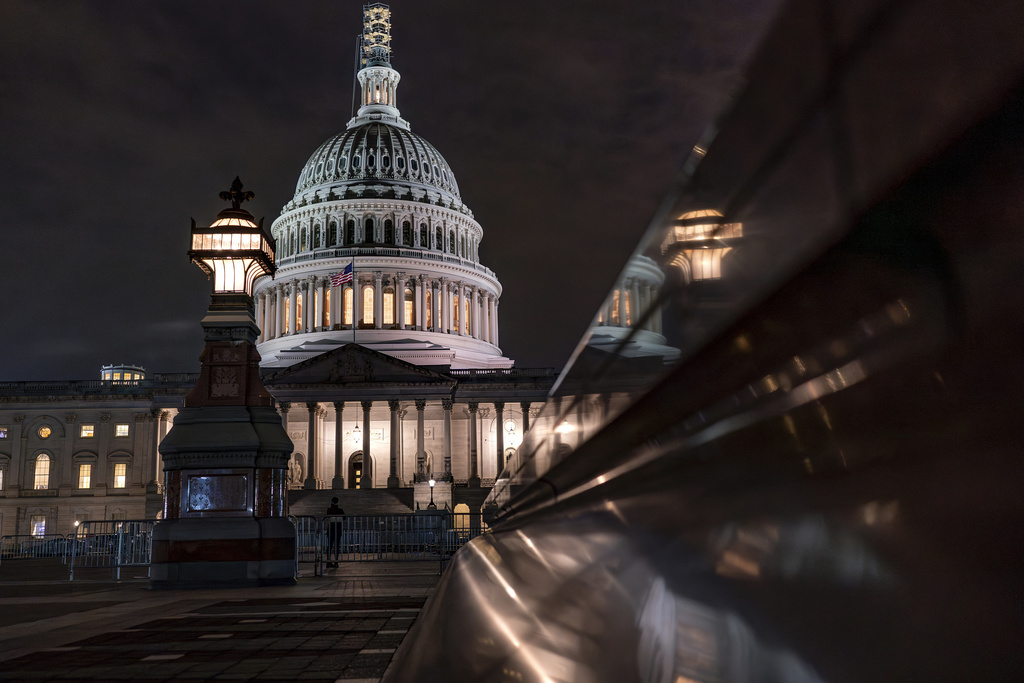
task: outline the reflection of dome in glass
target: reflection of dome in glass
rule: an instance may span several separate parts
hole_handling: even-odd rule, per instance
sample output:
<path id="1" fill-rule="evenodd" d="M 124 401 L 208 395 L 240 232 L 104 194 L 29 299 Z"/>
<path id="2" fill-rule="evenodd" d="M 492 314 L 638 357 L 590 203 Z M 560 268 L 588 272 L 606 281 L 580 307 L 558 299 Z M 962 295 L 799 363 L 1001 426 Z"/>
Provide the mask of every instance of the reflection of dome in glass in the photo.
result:
<path id="1" fill-rule="evenodd" d="M 379 122 L 372 122 L 350 128 L 328 139 L 311 156 L 301 171 L 296 188 L 296 196 L 318 185 L 344 183 L 361 184 L 367 182 L 384 185 L 399 185 L 440 191 L 458 200 L 460 196 L 455 178 L 448 164 L 437 150 L 423 138 L 401 127 Z"/>

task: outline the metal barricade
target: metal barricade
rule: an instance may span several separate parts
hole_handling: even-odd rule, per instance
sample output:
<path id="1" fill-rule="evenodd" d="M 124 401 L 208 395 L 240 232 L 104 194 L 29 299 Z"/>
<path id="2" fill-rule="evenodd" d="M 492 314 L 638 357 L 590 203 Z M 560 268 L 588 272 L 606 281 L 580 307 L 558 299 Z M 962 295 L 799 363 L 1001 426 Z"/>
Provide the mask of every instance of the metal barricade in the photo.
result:
<path id="1" fill-rule="evenodd" d="M 316 518 L 312 516 L 288 516 L 295 526 L 296 534 L 296 548 L 295 575 L 298 576 L 300 563 L 312 563 L 314 567 L 314 576 L 320 575 L 322 547 L 320 526 Z"/>
<path id="2" fill-rule="evenodd" d="M 69 565 L 69 580 L 74 580 L 75 568 L 111 568 L 114 579 L 121 579 L 120 571 L 123 566 L 147 567 L 147 576 L 152 554 L 152 532 L 157 520 L 98 520 L 81 522 L 75 533 L 69 537 L 70 560 Z"/>
<path id="3" fill-rule="evenodd" d="M 46 535 L 8 535 L 0 538 L 0 562 L 4 559 L 21 559 L 60 558 L 65 562 L 69 546 L 69 537 L 57 534 L 48 534 Z"/>

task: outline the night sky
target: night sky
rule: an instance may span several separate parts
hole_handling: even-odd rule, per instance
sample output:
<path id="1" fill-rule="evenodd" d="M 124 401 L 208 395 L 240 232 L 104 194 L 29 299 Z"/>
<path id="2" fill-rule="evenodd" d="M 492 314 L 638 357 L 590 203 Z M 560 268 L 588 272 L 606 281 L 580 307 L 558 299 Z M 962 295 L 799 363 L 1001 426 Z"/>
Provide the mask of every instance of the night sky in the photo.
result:
<path id="1" fill-rule="evenodd" d="M 186 258 L 190 216 L 207 225 L 225 204 L 217 198 L 237 174 L 257 198 L 246 207 L 269 226 L 292 195 L 299 171 L 319 144 L 344 128 L 351 114 L 354 39 L 361 29 L 361 2 L 55 2 L 4 0 L 0 5 L 0 230 L 3 245 L 0 341 L 0 380 L 98 379 L 101 364 L 135 363 L 153 372 L 196 372 L 203 340 L 199 322 L 209 301 L 210 283 Z M 700 134 L 741 83 L 740 71 L 770 21 L 775 0 L 657 0 L 649 2 L 493 2 L 400 0 L 392 2 L 394 66 L 402 75 L 397 102 L 404 118 L 442 153 L 454 170 L 463 198 L 484 230 L 480 261 L 495 271 L 504 288 L 500 306 L 501 350 L 520 367 L 562 367 Z"/>

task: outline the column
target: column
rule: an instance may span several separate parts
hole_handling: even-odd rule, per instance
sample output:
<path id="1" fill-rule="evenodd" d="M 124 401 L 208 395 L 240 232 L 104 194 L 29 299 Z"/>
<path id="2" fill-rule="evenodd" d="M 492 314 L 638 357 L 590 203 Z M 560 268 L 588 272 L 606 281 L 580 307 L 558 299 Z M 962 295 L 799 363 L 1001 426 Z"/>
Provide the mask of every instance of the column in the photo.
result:
<path id="1" fill-rule="evenodd" d="M 417 463 L 415 480 L 421 480 L 425 475 L 425 458 L 426 456 L 424 444 L 424 413 L 426 402 L 424 399 L 415 399 L 415 405 L 417 412 L 417 425 L 416 429 L 417 439 L 417 444 L 416 457 Z"/>
<path id="2" fill-rule="evenodd" d="M 283 401 L 278 404 L 279 411 L 281 415 L 282 425 L 286 433 L 289 433 L 288 416 L 291 404 Z M 297 476 L 293 478 L 291 474 L 289 474 L 287 480 L 287 484 L 297 486 L 301 486 L 304 482 L 299 480 Z M 294 452 L 289 464 L 289 469 L 294 463 Z M 288 472 L 292 472 L 290 468 Z"/>
<path id="3" fill-rule="evenodd" d="M 296 334 L 296 315 L 297 297 L 299 286 L 299 281 L 293 281 L 289 286 L 289 299 L 288 322 L 288 330 L 289 334 Z"/>
<path id="4" fill-rule="evenodd" d="M 530 410 L 531 402 L 521 402 L 520 405 L 523 417 L 523 431 L 524 435 L 529 430 L 530 426 Z"/>
<path id="5" fill-rule="evenodd" d="M 275 296 L 275 338 L 282 336 L 284 328 L 284 305 L 283 301 L 285 294 L 284 287 L 281 285 L 277 285 L 275 289 L 276 298 Z"/>
<path id="6" fill-rule="evenodd" d="M 343 448 L 343 416 L 344 402 L 334 402 L 333 405 L 336 413 L 335 432 L 335 451 L 334 455 L 335 465 L 335 473 L 332 479 L 331 489 L 338 490 L 344 489 Z"/>
<path id="7" fill-rule="evenodd" d="M 618 311 L 619 327 L 626 327 L 626 309 L 627 285 L 626 281 L 623 281 L 621 288 L 619 290 L 619 311 Z"/>
<path id="8" fill-rule="evenodd" d="M 316 278 L 312 276 L 306 279 L 305 284 L 306 294 L 304 298 L 303 317 L 304 322 L 302 330 L 306 333 L 313 331 L 315 324 L 315 315 L 316 309 L 315 302 Z"/>
<path id="9" fill-rule="evenodd" d="M 397 328 L 402 330 L 406 329 L 405 312 L 405 297 L 404 292 L 405 288 L 405 272 L 399 272 L 394 280 L 395 298 L 395 302 L 397 309 L 396 314 Z"/>
<path id="10" fill-rule="evenodd" d="M 313 278 L 316 298 L 315 299 L 315 308 L 313 312 L 314 316 L 313 324 L 311 326 L 311 332 L 323 327 L 324 313 L 324 286 L 325 278 Z"/>
<path id="11" fill-rule="evenodd" d="M 372 401 L 362 401 L 361 404 L 363 411 L 363 469 L 360 484 L 360 489 L 368 489 L 372 488 L 372 469 L 370 451 L 370 444 L 371 440 L 370 429 L 370 413 L 372 406 Z"/>
<path id="12" fill-rule="evenodd" d="M 390 411 L 390 468 L 387 483 L 387 488 L 398 488 L 400 484 L 397 474 L 398 454 L 399 450 L 398 448 L 401 438 L 401 434 L 398 419 L 398 411 L 400 407 L 400 401 L 396 400 L 389 400 L 388 404 Z"/>
<path id="13" fill-rule="evenodd" d="M 308 489 L 319 489 L 317 473 L 318 468 L 316 447 L 317 449 L 316 436 L 317 418 L 319 414 L 319 403 L 315 402 L 306 402 L 308 413 L 307 446 L 307 476 L 303 488 Z"/>
<path id="14" fill-rule="evenodd" d="M 449 312 L 447 303 L 448 295 L 447 278 L 441 278 L 439 283 L 438 292 L 439 315 L 438 322 L 439 331 L 443 333 L 447 333 L 449 329 L 447 318 Z"/>
<path id="15" fill-rule="evenodd" d="M 635 278 L 631 281 L 630 294 L 630 327 L 636 327 L 641 317 L 642 310 L 639 304 L 639 281 Z"/>
<path id="16" fill-rule="evenodd" d="M 260 329 L 260 333 L 257 337 L 257 343 L 260 343 L 264 341 L 264 336 L 265 328 L 263 324 L 264 315 L 265 297 L 264 293 L 261 292 L 257 294 L 254 294 L 255 308 L 255 313 L 254 317 Z"/>
<path id="17" fill-rule="evenodd" d="M 498 314 L 498 310 L 499 302 L 497 298 L 495 298 L 493 303 L 492 328 L 492 342 L 495 346 L 499 346 L 499 337 Z"/>
<path id="18" fill-rule="evenodd" d="M 460 282 L 455 284 L 455 290 L 457 293 L 457 300 L 454 304 L 457 308 L 455 317 L 458 321 L 457 332 L 460 336 L 464 336 L 464 331 L 467 326 L 466 316 L 467 312 L 465 302 L 466 287 Z"/>
<path id="19" fill-rule="evenodd" d="M 441 294 L 440 282 L 437 280 L 432 280 L 430 284 L 432 293 L 431 300 L 431 331 L 440 332 L 441 328 L 440 313 L 442 309 L 440 304 Z"/>
<path id="20" fill-rule="evenodd" d="M 503 416 L 504 402 L 493 402 L 496 415 L 496 466 L 497 466 L 495 478 L 497 479 L 504 468 L 504 453 L 503 434 L 504 428 L 503 421 Z"/>
<path id="21" fill-rule="evenodd" d="M 453 399 L 442 399 L 442 406 L 444 410 L 444 472 L 446 480 L 451 481 L 451 458 L 452 454 L 451 439 L 451 416 L 453 404 Z"/>
<path id="22" fill-rule="evenodd" d="M 481 292 L 482 302 L 482 314 L 481 329 L 482 333 L 481 338 L 485 341 L 490 342 L 490 313 L 489 309 L 490 301 L 490 296 L 485 292 Z"/>
<path id="23" fill-rule="evenodd" d="M 479 292 L 478 288 L 474 286 L 472 289 L 471 312 L 471 336 L 478 339 L 480 338 L 480 314 L 479 309 L 480 303 Z"/>
<path id="24" fill-rule="evenodd" d="M 272 317 L 273 307 L 273 291 L 270 287 L 263 291 L 264 307 L 263 311 L 264 315 L 261 323 L 263 326 L 263 341 L 271 340 L 273 333 Z"/>
<path id="25" fill-rule="evenodd" d="M 374 271 L 374 329 L 381 329 L 383 317 L 382 284 L 383 275 L 381 271 Z"/>
<path id="26" fill-rule="evenodd" d="M 478 473 L 477 456 L 477 424 L 479 403 L 475 402 L 468 403 L 469 417 L 469 478 L 468 485 L 471 487 L 480 487 L 480 478 Z"/>
<path id="27" fill-rule="evenodd" d="M 420 331 L 424 330 L 424 322 L 425 308 L 424 299 L 423 274 L 417 276 L 413 278 L 414 293 L 415 319 L 415 324 L 414 329 Z"/>

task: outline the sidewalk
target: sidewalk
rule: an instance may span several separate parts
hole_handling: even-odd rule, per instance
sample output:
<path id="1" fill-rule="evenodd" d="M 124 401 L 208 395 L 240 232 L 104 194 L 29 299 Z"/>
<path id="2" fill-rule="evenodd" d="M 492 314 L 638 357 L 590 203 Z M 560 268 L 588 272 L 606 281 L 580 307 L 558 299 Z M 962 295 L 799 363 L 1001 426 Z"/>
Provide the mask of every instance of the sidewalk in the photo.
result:
<path id="1" fill-rule="evenodd" d="M 149 591 L 144 570 L 128 570 L 122 582 L 111 581 L 107 573 L 69 583 L 53 560 L 17 560 L 0 565 L 0 681 L 117 680 L 147 681 L 180 680 L 378 681 L 438 580 L 438 562 L 350 563 L 327 571 L 325 577 L 301 577 L 297 586 L 186 591 Z"/>

